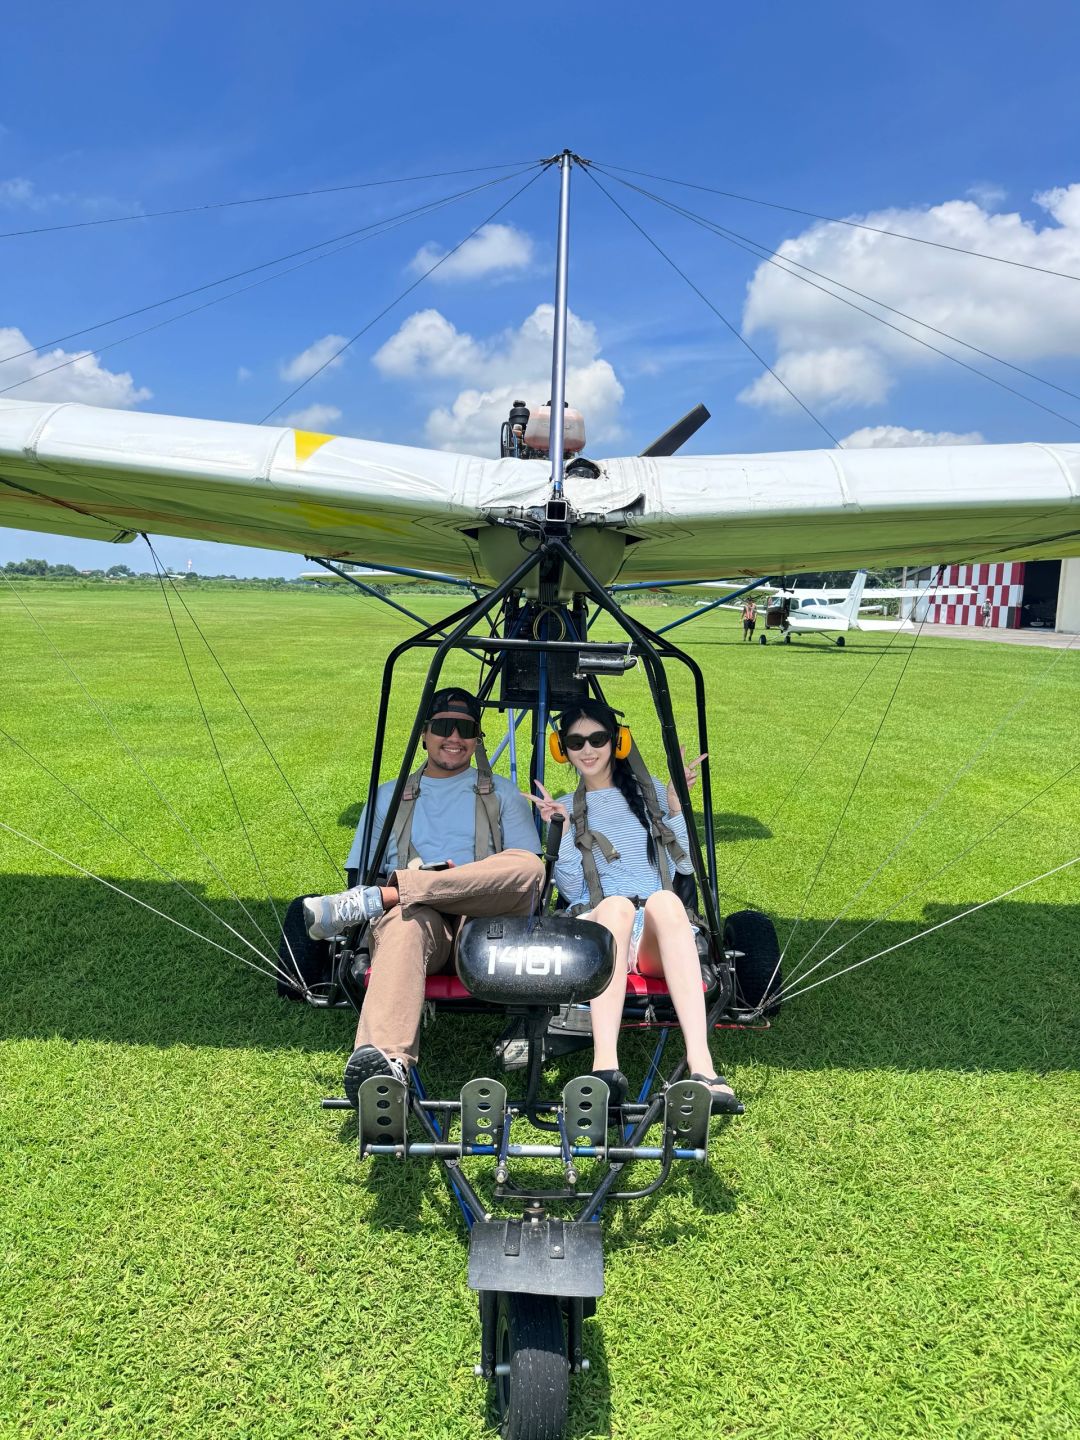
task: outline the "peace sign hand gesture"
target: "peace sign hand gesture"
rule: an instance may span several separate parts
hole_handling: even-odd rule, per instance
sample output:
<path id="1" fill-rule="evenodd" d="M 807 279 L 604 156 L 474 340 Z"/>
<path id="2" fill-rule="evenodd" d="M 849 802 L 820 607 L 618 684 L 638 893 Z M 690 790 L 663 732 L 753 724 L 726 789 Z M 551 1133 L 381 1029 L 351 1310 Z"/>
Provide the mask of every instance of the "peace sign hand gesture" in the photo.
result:
<path id="1" fill-rule="evenodd" d="M 544 785 L 538 779 L 535 783 L 537 789 L 541 792 L 541 799 L 531 795 L 524 796 L 528 801 L 534 805 L 543 823 L 549 823 L 556 817 L 561 818 L 564 825 L 568 823 L 570 818 L 566 807 L 556 801 Z"/>
<path id="2" fill-rule="evenodd" d="M 691 788 L 696 784 L 700 767 L 703 761 L 708 758 L 707 752 L 700 755 L 694 760 L 689 762 L 685 761 L 685 746 L 680 746 L 680 753 L 684 767 L 684 775 L 687 787 Z M 681 803 L 673 783 L 670 780 L 667 789 L 667 796 L 668 810 L 671 815 L 681 814 Z"/>

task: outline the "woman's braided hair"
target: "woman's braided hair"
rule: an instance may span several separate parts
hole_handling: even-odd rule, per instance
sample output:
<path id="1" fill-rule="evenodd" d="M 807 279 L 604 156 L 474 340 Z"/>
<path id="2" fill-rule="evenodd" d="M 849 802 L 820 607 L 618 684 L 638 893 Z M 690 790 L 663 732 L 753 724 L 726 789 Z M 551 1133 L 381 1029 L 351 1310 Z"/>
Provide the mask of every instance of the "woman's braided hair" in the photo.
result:
<path id="1" fill-rule="evenodd" d="M 558 717 L 557 727 L 560 738 L 565 739 L 566 732 L 579 720 L 583 719 L 602 727 L 612 738 L 612 782 L 624 797 L 629 808 L 647 833 L 647 861 L 654 867 L 658 864 L 656 843 L 650 828 L 645 802 L 637 777 L 627 759 L 617 759 L 614 754 L 614 741 L 620 724 L 613 710 L 601 702 L 590 699 L 578 701 Z"/>

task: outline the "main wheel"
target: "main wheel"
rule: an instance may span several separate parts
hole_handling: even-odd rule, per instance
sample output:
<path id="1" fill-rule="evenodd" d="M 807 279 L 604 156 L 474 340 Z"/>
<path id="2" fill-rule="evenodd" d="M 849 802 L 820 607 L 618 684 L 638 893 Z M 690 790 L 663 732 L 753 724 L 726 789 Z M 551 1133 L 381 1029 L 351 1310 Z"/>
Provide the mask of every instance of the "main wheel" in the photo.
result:
<path id="1" fill-rule="evenodd" d="M 845 646 L 845 637 L 842 635 L 838 635 L 835 642 L 837 647 L 842 648 Z"/>
<path id="2" fill-rule="evenodd" d="M 329 942 L 312 940 L 307 934 L 303 911 L 303 900 L 308 897 L 301 896 L 294 899 L 287 908 L 282 923 L 282 935 L 279 945 L 279 966 L 284 975 L 296 983 L 290 984 L 284 977 L 279 977 L 277 984 L 278 993 L 285 998 L 298 1001 L 304 998 L 298 986 L 300 980 L 308 986 L 325 984 L 330 980 L 332 966 Z"/>
<path id="3" fill-rule="evenodd" d="M 759 645 L 767 645 L 767 636 L 764 634 L 762 634 L 759 640 Z"/>
<path id="4" fill-rule="evenodd" d="M 784 633 L 784 644 L 791 644 L 791 632 Z"/>
<path id="5" fill-rule="evenodd" d="M 495 1356 L 497 1365 L 509 1369 L 496 1377 L 495 1382 L 500 1431 L 505 1440 L 560 1440 L 567 1420 L 569 1374 L 561 1306 L 558 1298 L 518 1293 L 499 1293 L 495 1325 Z"/>
<path id="6" fill-rule="evenodd" d="M 737 1001 L 749 1009 L 756 1009 L 768 991 L 776 996 L 763 1011 L 766 1016 L 774 1016 L 780 1011 L 782 980 L 779 944 L 774 925 L 767 915 L 752 909 L 730 914 L 725 920 L 724 939 L 726 948 L 738 952 L 735 964 Z"/>

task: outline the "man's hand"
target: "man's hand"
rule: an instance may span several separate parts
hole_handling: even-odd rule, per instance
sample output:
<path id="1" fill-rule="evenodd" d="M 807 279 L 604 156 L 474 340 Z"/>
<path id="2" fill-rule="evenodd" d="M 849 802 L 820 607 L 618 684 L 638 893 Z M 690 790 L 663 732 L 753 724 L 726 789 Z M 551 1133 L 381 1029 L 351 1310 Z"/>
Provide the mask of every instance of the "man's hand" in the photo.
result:
<path id="1" fill-rule="evenodd" d="M 688 788 L 692 788 L 696 784 L 701 763 L 708 758 L 707 753 L 703 753 L 690 763 L 685 760 L 685 746 L 680 746 L 680 755 L 683 760 L 685 780 Z M 669 781 L 667 788 L 667 800 L 668 810 L 671 815 L 677 815 L 681 813 L 681 803 L 675 789 L 673 782 Z"/>
<path id="2" fill-rule="evenodd" d="M 565 825 L 569 822 L 570 816 L 565 806 L 555 801 L 551 794 L 541 782 L 535 781 L 536 788 L 542 793 L 540 799 L 530 794 L 524 797 L 535 806 L 541 819 L 545 823 L 550 823 L 552 819 L 559 817 Z"/>

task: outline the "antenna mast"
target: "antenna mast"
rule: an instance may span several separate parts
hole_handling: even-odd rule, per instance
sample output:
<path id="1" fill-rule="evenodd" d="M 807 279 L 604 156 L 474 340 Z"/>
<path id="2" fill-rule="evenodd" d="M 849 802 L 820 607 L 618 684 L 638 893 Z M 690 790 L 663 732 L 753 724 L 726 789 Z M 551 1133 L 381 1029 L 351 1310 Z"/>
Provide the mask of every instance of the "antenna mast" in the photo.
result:
<path id="1" fill-rule="evenodd" d="M 553 496 L 561 499 L 563 492 L 564 451 L 564 419 L 566 375 L 570 173 L 574 157 L 568 148 L 558 157 L 560 168 L 560 198 L 557 240 L 557 258 L 552 375 L 550 410 L 550 452 L 552 467 Z"/>

